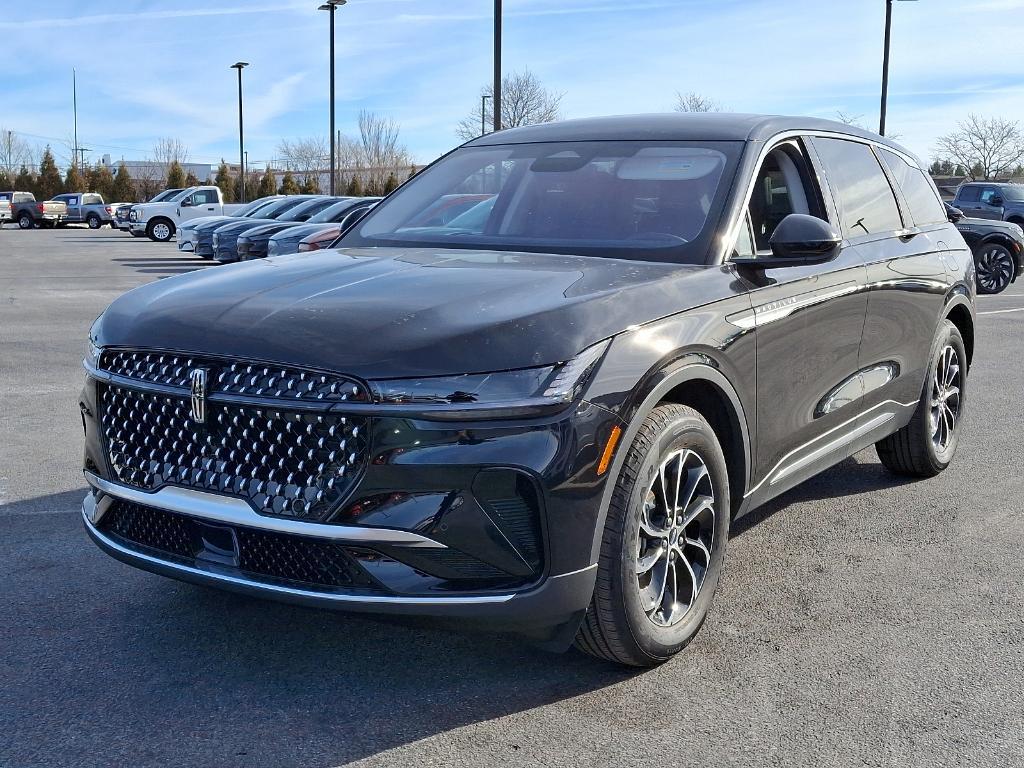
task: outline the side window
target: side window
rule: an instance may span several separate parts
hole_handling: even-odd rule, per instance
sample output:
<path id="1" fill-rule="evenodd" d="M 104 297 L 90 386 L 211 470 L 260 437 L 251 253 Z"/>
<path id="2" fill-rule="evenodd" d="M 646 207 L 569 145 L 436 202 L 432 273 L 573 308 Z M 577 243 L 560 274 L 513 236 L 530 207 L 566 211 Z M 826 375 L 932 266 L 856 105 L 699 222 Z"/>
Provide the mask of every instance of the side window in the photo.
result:
<path id="1" fill-rule="evenodd" d="M 969 185 L 960 188 L 955 199 L 959 202 L 977 202 L 980 200 L 981 192 L 981 188 L 977 186 Z"/>
<path id="2" fill-rule="evenodd" d="M 914 222 L 918 226 L 947 222 L 945 211 L 934 185 L 921 169 L 911 165 L 898 155 L 883 149 L 880 154 L 902 190 Z"/>
<path id="3" fill-rule="evenodd" d="M 843 235 L 851 238 L 871 234 L 893 232 L 902 229 L 903 225 L 892 188 L 870 146 L 858 142 L 840 139 L 815 138 L 814 143 L 828 176 L 830 185 L 840 204 Z"/>
<path id="4" fill-rule="evenodd" d="M 758 171 L 747 210 L 751 229 L 746 235 L 741 231 L 737 246 L 739 254 L 744 255 L 741 247 L 748 247 L 744 241 L 744 237 L 752 237 L 752 252 L 770 252 L 769 241 L 779 223 L 791 213 L 810 214 L 826 220 L 823 203 L 812 179 L 810 167 L 799 145 L 794 142 L 788 142 L 769 151 Z"/>
<path id="5" fill-rule="evenodd" d="M 997 196 L 997 190 L 993 187 L 984 187 L 981 192 L 980 197 L 981 202 L 987 205 L 992 205 L 992 199 Z"/>
<path id="6" fill-rule="evenodd" d="M 200 190 L 192 195 L 193 203 L 195 206 L 215 203 L 217 199 L 215 191 L 211 190 Z"/>

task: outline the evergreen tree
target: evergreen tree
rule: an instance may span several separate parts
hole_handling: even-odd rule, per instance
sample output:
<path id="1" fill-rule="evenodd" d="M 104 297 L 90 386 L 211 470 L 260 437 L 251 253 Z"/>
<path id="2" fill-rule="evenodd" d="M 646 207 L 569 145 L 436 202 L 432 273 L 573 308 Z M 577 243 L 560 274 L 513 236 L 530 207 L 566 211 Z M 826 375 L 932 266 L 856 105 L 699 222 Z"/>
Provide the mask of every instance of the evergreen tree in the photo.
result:
<path id="1" fill-rule="evenodd" d="M 178 161 L 174 159 L 169 167 L 167 179 L 167 188 L 181 188 L 189 186 L 186 182 L 186 176 L 183 169 Z"/>
<path id="2" fill-rule="evenodd" d="M 114 178 L 108 167 L 100 163 L 96 163 L 89 171 L 87 177 L 87 187 L 88 191 L 96 192 L 102 195 L 105 202 L 115 202 L 113 195 Z"/>
<path id="3" fill-rule="evenodd" d="M 136 192 L 135 185 L 132 179 L 125 163 L 122 161 L 119 165 L 117 173 L 114 178 L 111 193 L 112 201 L 119 202 L 130 202 L 136 200 Z"/>
<path id="4" fill-rule="evenodd" d="M 41 159 L 35 192 L 37 199 L 41 201 L 48 200 L 63 191 L 64 186 L 49 145 L 47 145 Z M 78 189 L 71 189 L 70 191 L 83 191 Z"/>
<path id="5" fill-rule="evenodd" d="M 35 192 L 36 186 L 36 181 L 34 176 L 24 164 L 20 168 L 19 172 L 13 183 L 14 190 L 19 191 L 30 191 Z"/>
<path id="6" fill-rule="evenodd" d="M 230 203 L 235 200 L 235 184 L 227 164 L 222 159 L 214 180 L 215 185 L 220 189 L 225 202 Z"/>
<path id="7" fill-rule="evenodd" d="M 8 175 L 6 171 L 0 169 L 0 190 L 6 190 L 11 189 L 13 185 L 11 179 Z"/>
<path id="8" fill-rule="evenodd" d="M 385 182 L 383 189 L 383 194 L 388 195 L 396 189 L 398 188 L 399 184 L 398 180 L 394 172 L 391 172 Z"/>
<path id="9" fill-rule="evenodd" d="M 305 179 L 301 187 L 301 192 L 305 194 L 320 194 L 320 189 L 318 175 L 310 173 L 306 175 Z"/>
<path id="10" fill-rule="evenodd" d="M 276 178 L 270 167 L 268 166 L 261 178 L 256 194 L 257 198 L 260 198 L 274 195 L 276 192 Z"/>
<path id="11" fill-rule="evenodd" d="M 63 183 L 63 188 L 65 192 L 86 192 L 86 181 L 82 174 L 78 171 L 77 166 L 73 164 L 69 167 Z M 42 175 L 40 175 L 40 187 L 42 187 Z M 52 193 L 49 197 L 53 197 Z"/>
<path id="12" fill-rule="evenodd" d="M 351 179 L 345 191 L 345 196 L 356 197 L 360 197 L 364 196 L 364 191 L 359 176 L 354 174 Z"/>
<path id="13" fill-rule="evenodd" d="M 188 187 L 199 186 L 201 183 L 197 176 L 191 171 L 189 171 L 185 179 L 185 186 Z"/>
<path id="14" fill-rule="evenodd" d="M 282 179 L 282 183 L 278 193 L 285 195 L 292 195 L 299 194 L 301 191 L 292 174 L 291 171 L 286 171 Z"/>
<path id="15" fill-rule="evenodd" d="M 381 196 L 381 189 L 377 181 L 372 178 L 370 178 L 365 188 L 365 195 L 373 197 Z"/>
<path id="16" fill-rule="evenodd" d="M 419 170 L 415 164 L 411 164 L 409 172 L 407 179 L 411 179 L 417 174 Z"/>

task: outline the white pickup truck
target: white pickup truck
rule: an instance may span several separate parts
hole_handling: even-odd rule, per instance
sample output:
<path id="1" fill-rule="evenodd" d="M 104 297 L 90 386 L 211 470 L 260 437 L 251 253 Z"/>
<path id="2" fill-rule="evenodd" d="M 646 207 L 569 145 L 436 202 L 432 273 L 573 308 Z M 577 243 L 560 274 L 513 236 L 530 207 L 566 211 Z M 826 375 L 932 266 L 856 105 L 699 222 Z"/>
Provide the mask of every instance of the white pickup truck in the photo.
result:
<path id="1" fill-rule="evenodd" d="M 159 242 L 167 242 L 174 237 L 177 227 L 184 221 L 199 217 L 221 215 L 229 215 L 234 211 L 243 207 L 243 204 L 224 204 L 220 189 L 216 186 L 197 186 L 184 190 L 169 202 L 149 203 L 133 206 L 129 214 L 129 227 L 133 234 L 144 234 L 152 240 Z"/>

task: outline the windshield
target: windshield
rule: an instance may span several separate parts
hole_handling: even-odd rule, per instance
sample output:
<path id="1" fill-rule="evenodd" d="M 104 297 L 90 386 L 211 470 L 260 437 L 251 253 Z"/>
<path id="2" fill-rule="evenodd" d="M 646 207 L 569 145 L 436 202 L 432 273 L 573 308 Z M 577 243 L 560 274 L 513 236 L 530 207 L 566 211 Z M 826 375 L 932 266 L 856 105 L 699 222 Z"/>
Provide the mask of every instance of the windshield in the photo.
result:
<path id="1" fill-rule="evenodd" d="M 1007 185 L 1000 189 L 1004 198 L 1004 199 L 1015 202 L 1024 202 L 1024 185 Z"/>
<path id="2" fill-rule="evenodd" d="M 334 222 L 350 208 L 354 205 L 360 202 L 361 198 L 347 198 L 340 201 L 337 201 L 329 207 L 321 211 L 309 219 L 307 223 L 330 223 Z"/>
<path id="3" fill-rule="evenodd" d="M 235 217 L 247 217 L 263 209 L 268 207 L 279 200 L 281 198 L 273 197 L 268 199 L 264 198 L 253 201 L 236 211 L 231 215 Z"/>
<path id="4" fill-rule="evenodd" d="M 276 219 L 283 213 L 308 200 L 310 198 L 300 197 L 287 197 L 273 202 L 265 209 L 260 212 L 260 218 L 271 218 Z"/>
<path id="5" fill-rule="evenodd" d="M 278 217 L 278 221 L 293 222 L 303 222 L 309 219 L 313 215 L 334 204 L 337 200 L 336 198 L 328 197 L 307 200 L 302 204 L 297 206 L 286 214 Z"/>
<path id="6" fill-rule="evenodd" d="M 185 191 L 181 189 L 169 189 L 160 193 L 151 199 L 149 202 L 163 202 L 167 201 Z"/>
<path id="7" fill-rule="evenodd" d="M 458 150 L 409 181 L 340 240 L 340 246 L 396 246 L 476 248 L 576 254 L 703 264 L 713 225 L 719 215 L 743 143 L 737 142 L 598 141 L 467 147 Z"/>

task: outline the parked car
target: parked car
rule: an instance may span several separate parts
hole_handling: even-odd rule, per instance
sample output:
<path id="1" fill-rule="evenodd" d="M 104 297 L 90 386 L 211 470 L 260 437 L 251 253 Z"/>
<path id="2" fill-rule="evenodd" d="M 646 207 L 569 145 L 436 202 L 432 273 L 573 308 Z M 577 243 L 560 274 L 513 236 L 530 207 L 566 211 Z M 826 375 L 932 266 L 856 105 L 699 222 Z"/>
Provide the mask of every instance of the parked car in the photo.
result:
<path id="1" fill-rule="evenodd" d="M 237 260 L 244 261 L 267 257 L 270 238 L 276 234 L 312 221 L 318 216 L 334 208 L 340 203 L 354 204 L 360 198 L 348 198 L 328 197 L 302 205 L 279 217 L 275 222 L 267 223 L 245 230 L 239 234 L 236 244 Z"/>
<path id="2" fill-rule="evenodd" d="M 122 231 L 126 231 L 135 236 L 145 236 L 145 231 L 132 232 L 130 226 L 131 223 L 129 217 L 131 209 L 138 204 L 134 203 L 126 203 L 116 207 L 114 213 L 114 218 L 115 226 Z M 184 190 L 180 188 L 169 188 L 158 194 L 148 201 L 150 203 L 155 203 L 167 201 L 172 199 Z"/>
<path id="3" fill-rule="evenodd" d="M 222 226 L 234 222 L 232 217 L 209 219 L 200 224 L 190 223 L 179 232 L 178 251 L 192 252 L 207 259 L 212 259 L 214 254 L 213 245 L 213 233 Z M 302 202 L 310 196 L 294 195 L 271 200 L 248 212 L 244 218 L 251 219 L 259 219 L 264 222 L 271 221 Z"/>
<path id="4" fill-rule="evenodd" d="M 300 202 L 286 212 L 280 214 L 273 220 L 249 219 L 224 224 L 214 230 L 212 238 L 214 252 L 213 259 L 222 263 L 236 262 L 239 258 L 237 249 L 238 239 L 243 233 L 266 224 L 273 224 L 279 222 L 302 222 L 332 203 L 336 199 L 323 195 L 308 195 Z"/>
<path id="5" fill-rule="evenodd" d="M 284 195 L 273 195 L 257 199 L 249 203 L 227 215 L 201 217 L 184 222 L 176 231 L 177 248 L 181 252 L 195 252 L 198 229 L 204 225 L 213 223 L 220 224 L 225 223 L 232 219 L 255 217 L 262 210 L 267 208 L 278 200 L 283 199 Z"/>
<path id="6" fill-rule="evenodd" d="M 129 217 L 131 230 L 144 232 L 150 239 L 159 242 L 167 242 L 174 236 L 176 228 L 185 221 L 203 216 L 218 215 L 227 215 L 242 208 L 245 204 L 225 204 L 220 189 L 214 185 L 190 187 L 168 202 L 143 204 L 134 207 L 130 212 Z"/>
<path id="7" fill-rule="evenodd" d="M 978 293 L 995 294 L 1002 292 L 1024 272 L 1024 232 L 1018 224 L 965 217 L 962 211 L 947 204 L 946 208 L 949 219 L 954 223 L 973 253 L 975 266 Z"/>
<path id="8" fill-rule="evenodd" d="M 966 182 L 958 188 L 951 205 L 963 211 L 965 215 L 971 218 L 1002 220 L 1024 227 L 1024 185 L 1011 183 L 981 182 Z"/>
<path id="9" fill-rule="evenodd" d="M 17 222 L 20 229 L 29 229 L 35 227 L 53 227 L 62 222 L 67 212 L 67 206 L 61 201 L 51 200 L 37 203 L 33 193 L 20 191 L 1 191 L 0 200 L 5 200 L 10 203 L 12 219 Z"/>
<path id="10" fill-rule="evenodd" d="M 639 667 L 663 662 L 689 643 L 705 622 L 721 575 L 732 520 L 873 443 L 884 467 L 900 475 L 931 478 L 948 467 L 957 449 L 974 343 L 974 290 L 972 257 L 919 161 L 893 141 L 831 120 L 720 114 L 666 114 L 550 123 L 495 132 L 473 140 L 414 177 L 372 210 L 329 251 L 197 272 L 147 284 L 119 297 L 91 328 L 81 409 L 85 425 L 85 528 L 102 550 L 131 565 L 179 579 L 311 606 L 445 616 L 517 628 L 554 648 L 572 643 L 595 656 Z M 422 223 L 422 212 L 466 188 L 497 196 L 486 228 L 466 234 Z"/>
<path id="11" fill-rule="evenodd" d="M 7 222 L 13 220 L 11 204 L 10 199 L 0 199 L 0 229 Z"/>
<path id="12" fill-rule="evenodd" d="M 67 207 L 67 214 L 60 224 L 85 223 L 92 229 L 97 229 L 106 224 L 113 224 L 113 208 L 105 203 L 101 194 L 95 193 L 68 193 L 57 195 L 53 199 L 57 201 L 63 201 Z"/>
<path id="13" fill-rule="evenodd" d="M 375 205 L 382 198 L 376 197 L 358 197 L 343 199 L 309 219 L 307 223 L 294 226 L 274 234 L 269 239 L 267 246 L 267 256 L 273 256 L 299 252 L 301 242 L 318 243 L 317 248 L 311 247 L 303 250 L 315 250 L 321 247 L 319 243 L 330 243 L 336 240 L 344 230 L 350 226 Z"/>

